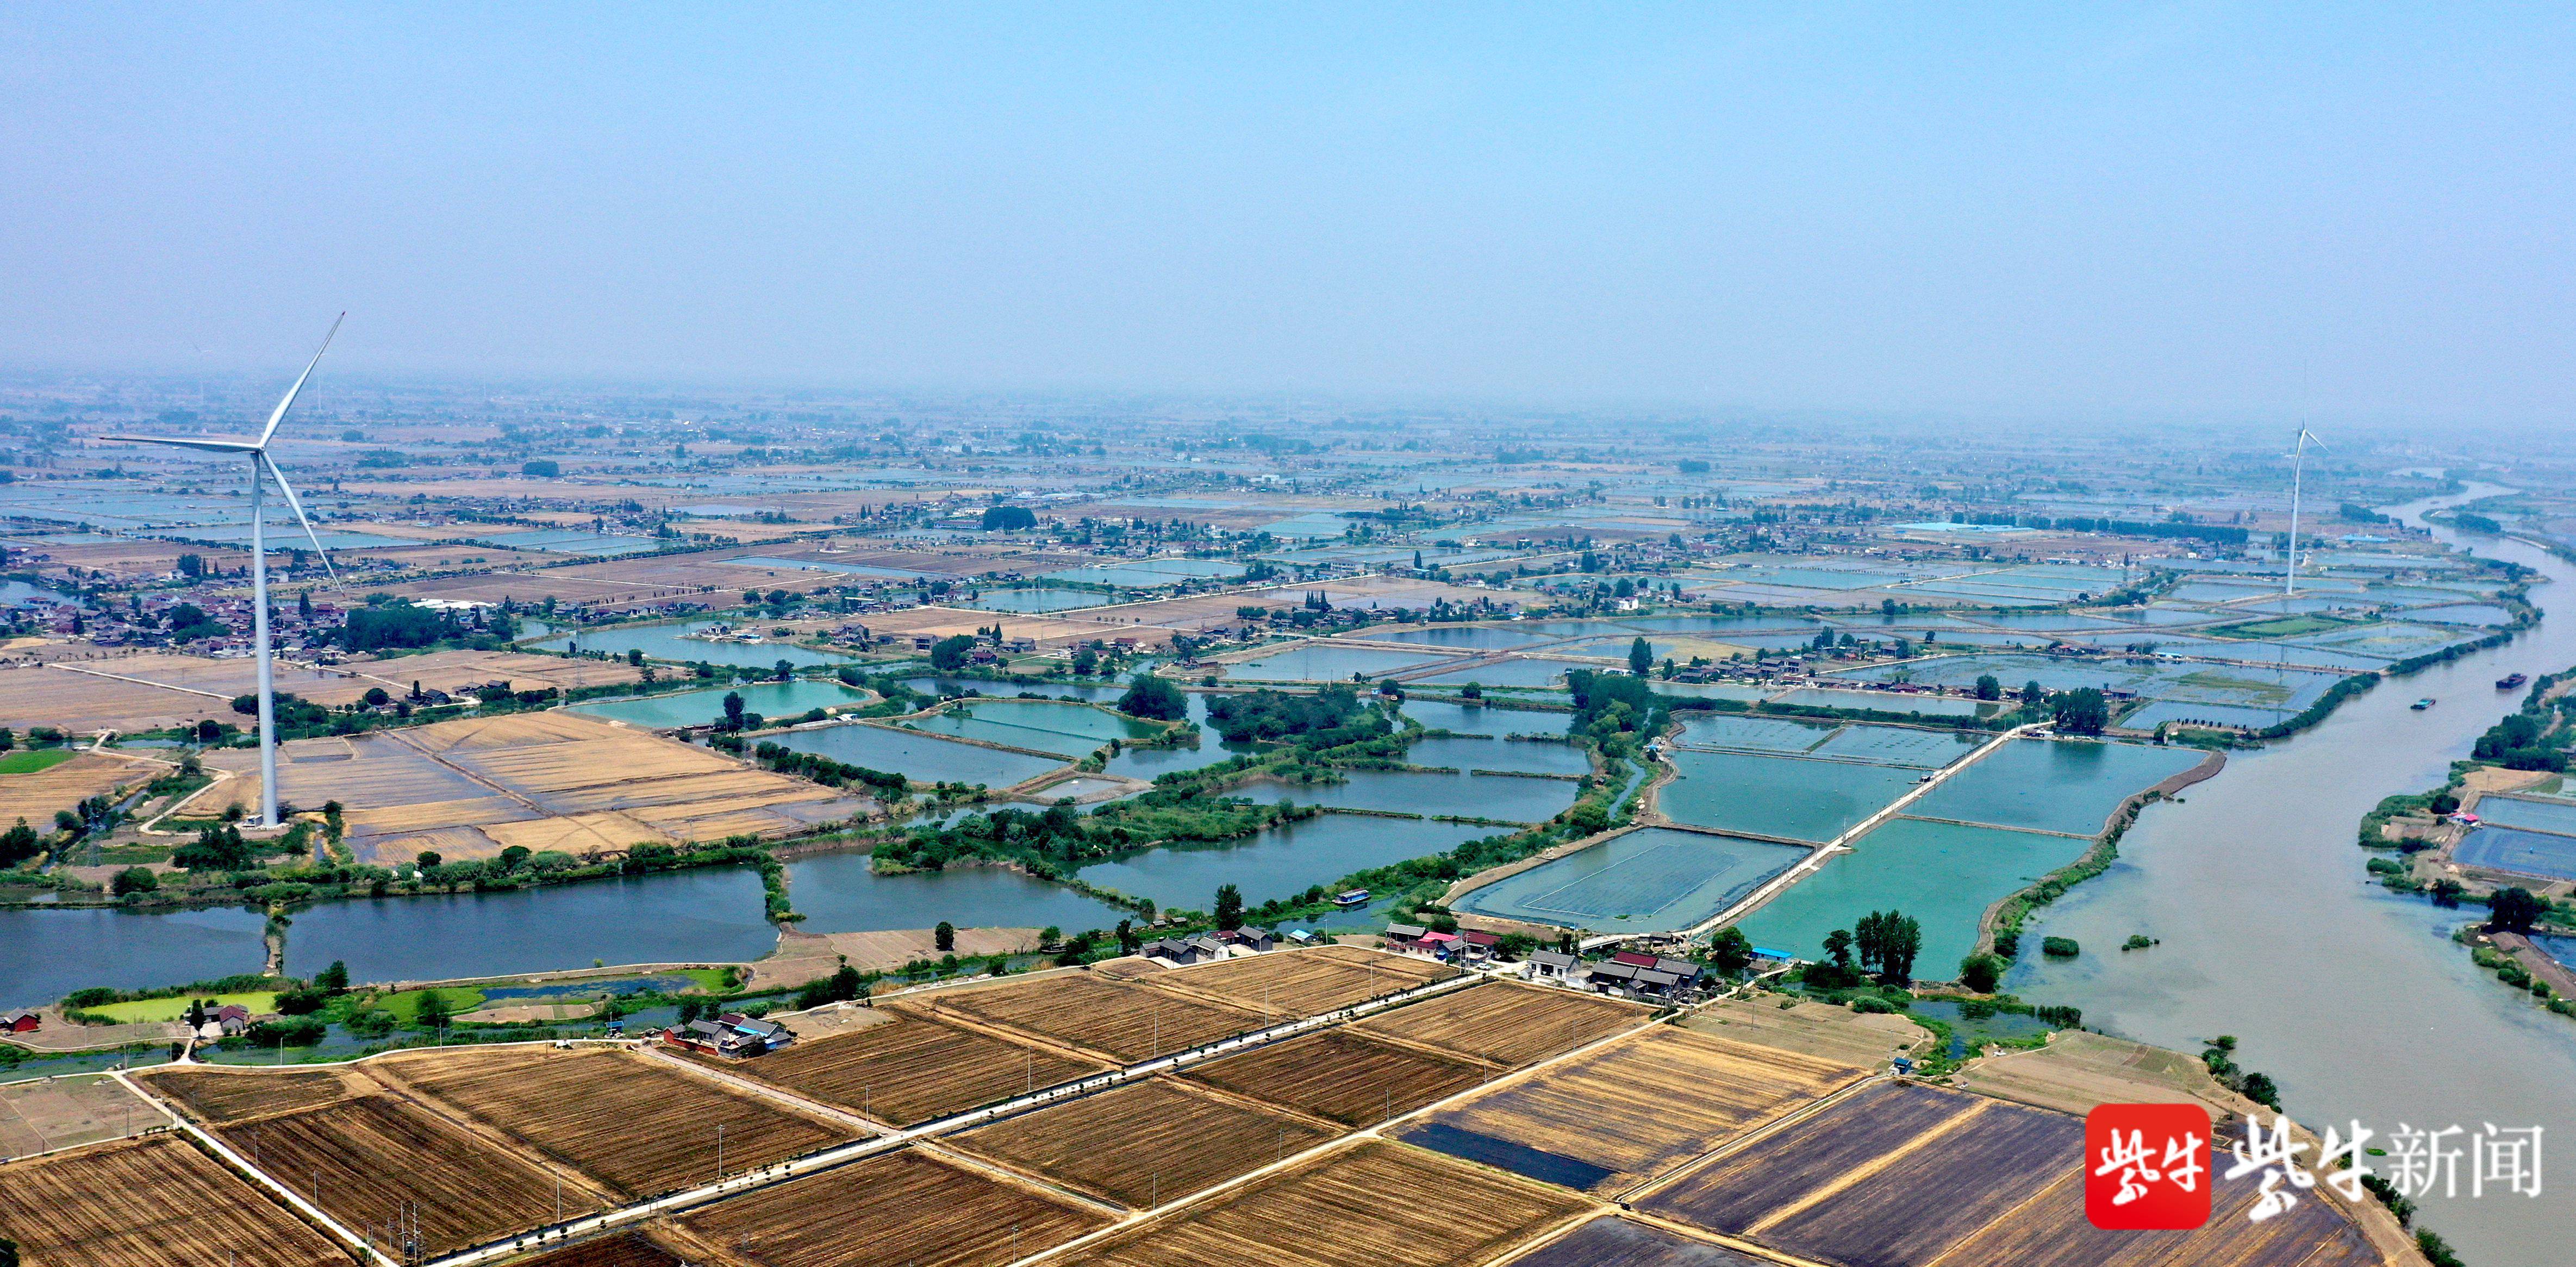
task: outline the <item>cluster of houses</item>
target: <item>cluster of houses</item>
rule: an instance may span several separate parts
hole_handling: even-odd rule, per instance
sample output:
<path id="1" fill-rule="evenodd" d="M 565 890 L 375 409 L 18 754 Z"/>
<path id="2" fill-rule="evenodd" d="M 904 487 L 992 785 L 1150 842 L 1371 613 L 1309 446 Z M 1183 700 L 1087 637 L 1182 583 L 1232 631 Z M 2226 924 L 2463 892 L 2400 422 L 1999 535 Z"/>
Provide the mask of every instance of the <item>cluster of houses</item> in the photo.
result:
<path id="1" fill-rule="evenodd" d="M 710 1020 L 694 1020 L 667 1030 L 663 1036 L 666 1042 L 705 1053 L 728 1058 L 747 1059 L 786 1047 L 795 1041 L 795 1033 L 779 1023 L 735 1013 L 727 1013 Z"/>
<path id="2" fill-rule="evenodd" d="M 1604 961 L 1586 962 L 1577 955 L 1553 950 L 1534 950 L 1520 962 L 1520 974 L 1527 979 L 1627 997 L 1664 1001 L 1689 998 L 1704 985 L 1707 969 L 1701 963 L 1624 950 Z M 1492 933 L 1470 930 L 1453 933 L 1435 931 L 1396 922 L 1385 931 L 1387 949 L 1425 955 L 1445 962 L 1472 965 L 1490 962 L 1498 957 L 1500 938 Z"/>
<path id="3" fill-rule="evenodd" d="M 1282 936 L 1256 927 L 1194 934 L 1184 937 L 1162 939 L 1144 945 L 1138 952 L 1141 956 L 1179 966 L 1224 959 L 1239 953 L 1265 953 L 1277 948 Z M 1314 941 L 1313 936 L 1303 930 L 1292 930 L 1283 938 L 1293 944 L 1305 944 Z"/>

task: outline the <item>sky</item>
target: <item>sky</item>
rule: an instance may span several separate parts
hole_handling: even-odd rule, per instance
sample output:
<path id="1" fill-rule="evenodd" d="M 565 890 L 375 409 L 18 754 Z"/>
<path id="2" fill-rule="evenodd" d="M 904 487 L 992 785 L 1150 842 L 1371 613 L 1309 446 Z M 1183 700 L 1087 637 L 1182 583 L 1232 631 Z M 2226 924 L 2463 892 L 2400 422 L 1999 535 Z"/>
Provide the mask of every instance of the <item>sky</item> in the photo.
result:
<path id="1" fill-rule="evenodd" d="M 350 372 L 704 380 L 951 390 L 1269 392 L 1757 409 L 2544 423 L 2575 417 L 2576 9 L 2562 4 L 1560 5 L 129 5 L 0 8 L 0 365 L 289 375 L 337 311 L 351 312 L 332 363 Z"/>

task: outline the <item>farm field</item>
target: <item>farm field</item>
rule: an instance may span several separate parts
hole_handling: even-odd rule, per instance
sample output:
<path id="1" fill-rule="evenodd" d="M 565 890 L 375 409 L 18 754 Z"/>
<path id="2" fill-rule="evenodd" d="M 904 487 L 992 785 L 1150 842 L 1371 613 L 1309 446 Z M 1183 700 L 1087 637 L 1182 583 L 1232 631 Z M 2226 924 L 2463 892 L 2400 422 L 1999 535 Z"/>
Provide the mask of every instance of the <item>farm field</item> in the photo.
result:
<path id="1" fill-rule="evenodd" d="M 1325 946 L 1194 965 L 1152 978 L 1153 986 L 1213 997 L 1285 1020 L 1314 1015 L 1454 975 L 1455 970 L 1424 960 L 1352 947 Z"/>
<path id="2" fill-rule="evenodd" d="M 1715 1245 L 1692 1240 L 1667 1231 L 1613 1216 L 1587 1222 L 1569 1234 L 1509 1260 L 1506 1267 L 1767 1267 L 1764 1261 Z M 1999 1259 L 1978 1261 L 2021 1261 Z"/>
<path id="3" fill-rule="evenodd" d="M 1950 1130 L 1926 1133 L 1882 1169 L 1832 1193 L 1831 1198 L 1765 1215 L 1752 1234 L 1762 1242 L 1798 1254 L 1840 1261 L 1928 1262 L 1969 1234 L 2005 1216 L 2083 1165 L 2082 1120 L 2074 1117 L 1961 1096 L 1967 1105 Z M 1977 1176 L 1975 1184 L 1962 1185 L 1962 1176 Z"/>
<path id="4" fill-rule="evenodd" d="M 318 1207 L 352 1229 L 384 1228 L 405 1203 L 414 1203 L 424 1244 L 443 1253 L 538 1226 L 555 1218 L 555 1176 L 432 1114 L 382 1095 L 368 1095 L 321 1108 L 270 1117 L 217 1131 L 228 1145 L 280 1183 L 317 1198 Z M 590 1193 L 565 1185 L 565 1212 L 587 1212 L 597 1205 Z"/>
<path id="5" fill-rule="evenodd" d="M 775 1102 L 738 1094 L 640 1054 L 596 1049 L 570 1052 L 517 1047 L 425 1053 L 372 1064 L 374 1073 L 448 1106 L 534 1153 L 586 1175 L 628 1200 L 713 1180 L 714 1132 L 724 1127 L 723 1160 L 728 1173 L 767 1165 L 857 1137 L 859 1133 L 793 1112 Z"/>
<path id="6" fill-rule="evenodd" d="M 168 1124 L 168 1118 L 113 1079 L 102 1075 L 70 1075 L 0 1084 L 0 1160 L 125 1137 Z"/>
<path id="7" fill-rule="evenodd" d="M 908 1149 L 754 1192 L 698 1211 L 681 1220 L 682 1228 L 742 1267 L 841 1267 L 846 1264 L 912 1264 L 921 1267 L 996 1267 L 1076 1237 L 1108 1221 L 1108 1215 Z"/>
<path id="8" fill-rule="evenodd" d="M 1660 1028 L 1441 1112 L 1398 1137 L 1423 1146 L 1557 1183 L 1568 1169 L 1586 1173 L 1587 1181 L 1570 1184 L 1598 1196 L 1609 1196 L 1863 1077 L 1863 1069 L 1790 1053 L 1746 1046 L 1670 1027 Z"/>
<path id="9" fill-rule="evenodd" d="M 14 1241 L 30 1267 L 167 1267 L 175 1245 L 224 1246 L 233 1251 L 237 1267 L 339 1267 L 349 1261 L 347 1251 L 179 1137 L 167 1135 L 100 1146 L 0 1166 L 0 1235 Z"/>
<path id="10" fill-rule="evenodd" d="M 1373 1039 L 1336 1027 L 1189 1067 L 1187 1078 L 1359 1129 L 1457 1094 L 1488 1079 L 1494 1066 Z"/>
<path id="11" fill-rule="evenodd" d="M 1241 1175 L 1333 1137 L 1341 1132 L 1274 1110 L 1256 1107 L 1174 1078 L 1158 1077 L 970 1130 L 944 1142 L 1134 1209 L 1146 1209 Z"/>
<path id="12" fill-rule="evenodd" d="M 1515 1067 L 1564 1052 L 1640 1022 L 1650 1013 L 1645 1007 L 1562 989 L 1490 982 L 1432 998 L 1353 1023 L 1356 1032 L 1423 1044 L 1461 1055 Z"/>
<path id="13" fill-rule="evenodd" d="M 1739 1234 L 1776 1212 L 1785 1210 L 1865 1163 L 1888 1155 L 1978 1106 L 1973 1098 L 1908 1084 L 1884 1084 L 1867 1087 L 1822 1113 L 1790 1126 L 1635 1201 L 1640 1210 L 1723 1233 Z"/>
<path id="14" fill-rule="evenodd" d="M 1371 1140 L 1234 1190 L 1176 1219 L 1149 1225 L 1067 1258 L 1066 1263 L 1122 1267 L 1193 1267 L 1213 1263 L 1262 1263 L 1290 1267 L 1342 1267 L 1360 1263 L 1397 1267 L 1442 1267 L 1480 1263 L 1589 1206 L 1568 1192 L 1400 1145 Z"/>
<path id="15" fill-rule="evenodd" d="M 735 834 L 774 836 L 867 812 L 871 803 L 796 778 L 749 768 L 704 749 L 571 713 L 545 712 L 460 720 L 361 736 L 293 740 L 281 746 L 280 793 L 303 804 L 338 799 L 347 806 L 348 844 L 362 863 L 407 861 L 426 848 L 452 860 L 489 858 L 511 845 L 578 854 L 628 848 L 637 843 L 717 840 Z M 208 763 L 241 768 L 241 797 L 256 799 L 256 754 L 226 752 Z"/>
<path id="16" fill-rule="evenodd" d="M 2245 1217 L 2259 1194 L 2259 1174 L 2228 1181 L 2223 1165 L 2212 1176 L 2212 1215 L 2205 1227 L 2189 1231 L 2107 1232 L 2093 1227 L 2085 1215 L 2082 1181 L 2070 1171 L 2034 1199 L 1954 1244 L 1944 1255 L 1944 1261 L 1962 1263 L 2010 1262 L 2020 1267 L 2147 1267 L 2164 1264 L 2190 1264 L 2194 1267 L 2359 1267 L 2384 1261 L 2323 1185 L 2302 1194 L 2299 1205 L 2259 1225 Z"/>
<path id="17" fill-rule="evenodd" d="M 81 800 L 123 787 L 138 787 L 166 771 L 169 767 L 84 752 L 37 770 L 0 775 L 0 830 L 22 819 L 41 828 L 50 825 L 57 811 L 73 809 Z"/>
<path id="18" fill-rule="evenodd" d="M 1894 1013 L 1874 1014 L 1855 1013 L 1844 1007 L 1804 1000 L 1785 1009 L 1774 999 L 1758 995 L 1750 999 L 1727 1000 L 1705 1007 L 1681 1022 L 1683 1028 L 1746 1043 L 1814 1056 L 1838 1063 L 1874 1069 L 1883 1066 L 1896 1054 L 1914 1049 L 1928 1039 L 1928 1032 Z"/>
<path id="19" fill-rule="evenodd" d="M 935 1014 L 951 1014 L 1033 1035 L 1130 1063 L 1179 1052 L 1260 1027 L 1260 1012 L 1190 1000 L 1167 991 L 1103 980 L 1083 974 L 988 987 L 938 992 L 904 1006 Z"/>
<path id="20" fill-rule="evenodd" d="M 316 1109 L 378 1088 L 353 1070 L 253 1070 L 240 1067 L 171 1065 L 138 1073 L 134 1077 L 152 1093 L 178 1102 L 192 1118 L 210 1126 L 221 1127 L 268 1115 Z"/>
<path id="21" fill-rule="evenodd" d="M 516 1262 L 515 1267 L 685 1267 L 685 1260 L 640 1232 L 628 1232 L 585 1241 Z"/>
<path id="22" fill-rule="evenodd" d="M 801 1043 L 740 1066 L 694 1055 L 687 1058 L 900 1126 L 942 1117 L 1019 1094 L 1026 1085 L 1049 1086 L 1104 1071 L 1108 1065 L 1075 1059 L 918 1016 L 898 1015 L 896 1019 L 847 1034 Z"/>

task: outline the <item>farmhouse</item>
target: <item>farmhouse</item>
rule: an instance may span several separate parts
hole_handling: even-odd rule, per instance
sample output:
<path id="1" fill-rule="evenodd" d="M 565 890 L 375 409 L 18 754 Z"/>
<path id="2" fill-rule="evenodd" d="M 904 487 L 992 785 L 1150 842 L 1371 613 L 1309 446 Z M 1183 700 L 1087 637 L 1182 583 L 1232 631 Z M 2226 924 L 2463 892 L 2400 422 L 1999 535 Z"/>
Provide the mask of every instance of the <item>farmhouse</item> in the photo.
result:
<path id="1" fill-rule="evenodd" d="M 792 1044 L 795 1034 L 778 1023 L 737 1014 L 724 1014 L 713 1021 L 696 1020 L 666 1031 L 665 1040 L 675 1045 L 718 1056 L 743 1059 L 759 1056 Z"/>
<path id="2" fill-rule="evenodd" d="M 0 1014 L 0 1032 L 13 1033 L 22 1033 L 35 1032 L 40 1028 L 41 1018 L 35 1011 L 21 1010 Z"/>
<path id="3" fill-rule="evenodd" d="M 1537 981 L 1572 982 L 1580 968 L 1580 960 L 1573 954 L 1547 950 L 1531 951 L 1526 960 L 1524 974 L 1528 979 Z"/>

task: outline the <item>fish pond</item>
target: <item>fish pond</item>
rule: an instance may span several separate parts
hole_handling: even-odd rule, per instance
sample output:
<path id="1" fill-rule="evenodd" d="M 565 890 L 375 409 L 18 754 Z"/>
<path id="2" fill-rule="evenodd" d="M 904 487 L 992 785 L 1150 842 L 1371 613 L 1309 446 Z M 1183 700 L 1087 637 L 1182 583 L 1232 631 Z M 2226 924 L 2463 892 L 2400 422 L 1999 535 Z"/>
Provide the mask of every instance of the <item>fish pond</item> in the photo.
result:
<path id="1" fill-rule="evenodd" d="M 960 927 L 1057 927 L 1068 932 L 1113 927 L 1127 912 L 1071 888 L 997 866 L 958 866 L 936 871 L 884 876 L 873 871 L 868 854 L 852 852 L 811 856 L 787 863 L 789 890 L 794 908 L 806 917 L 798 927 L 816 933 L 918 929 L 946 921 Z"/>
<path id="2" fill-rule="evenodd" d="M 1376 650 L 1335 646 L 1304 645 L 1226 667 L 1225 674 L 1231 680 L 1297 682 L 1349 682 L 1355 674 L 1377 676 L 1440 663 L 1445 657 L 1395 650 Z"/>
<path id="3" fill-rule="evenodd" d="M 529 644 L 540 650 L 563 651 L 576 647 L 585 651 L 602 651 L 621 656 L 635 649 L 656 660 L 768 669 L 783 660 L 796 667 L 847 663 L 848 657 L 806 649 L 784 640 L 750 643 L 712 640 L 691 636 L 717 627 L 722 622 L 702 621 L 587 629 Z"/>
<path id="4" fill-rule="evenodd" d="M 799 679 L 787 682 L 767 682 L 574 705 L 564 710 L 631 725 L 665 729 L 709 724 L 726 716 L 723 702 L 728 692 L 741 694 L 746 710 L 774 720 L 794 718 L 814 709 L 856 704 L 867 700 L 866 694 L 835 682 Z"/>
<path id="5" fill-rule="evenodd" d="M 1130 741 L 1162 734 L 1163 727 L 1086 704 L 1036 700 L 998 699 L 951 705 L 932 715 L 904 720 L 901 724 L 908 729 L 1058 754 L 1068 758 L 1084 756 L 1114 739 Z"/>
<path id="6" fill-rule="evenodd" d="M 1804 847 L 1666 828 L 1646 828 L 1627 833 L 1475 889 L 1457 900 L 1456 909 L 1507 919 L 1608 932 L 1658 932 L 1683 930 L 1712 918 L 1809 855 Z"/>
<path id="7" fill-rule="evenodd" d="M 1909 815 L 2090 836 L 2105 830 L 2109 816 L 2128 798 L 2212 758 L 2198 749 L 2069 740 L 2021 739 L 2007 745 L 1957 773 L 1907 808 Z"/>
<path id="8" fill-rule="evenodd" d="M 1446 851 L 1465 841 L 1511 829 L 1359 815 L 1328 814 L 1269 828 L 1243 840 L 1163 847 L 1081 868 L 1082 880 L 1171 907 L 1209 910 L 1217 886 L 1235 882 L 1249 904 L 1293 896 L 1315 885 L 1330 885 L 1356 871 Z"/>
<path id="9" fill-rule="evenodd" d="M 1675 822 L 1711 830 L 1819 843 L 1834 839 L 1909 791 L 1919 777 L 1918 770 L 1780 756 L 1681 750 L 1669 754 L 1678 776 L 1659 791 L 1658 809 Z"/>
<path id="10" fill-rule="evenodd" d="M 1756 945 L 1819 959 L 1824 935 L 1872 911 L 1897 908 L 1918 921 L 1924 934 L 1915 972 L 1926 980 L 1952 977 L 1958 962 L 1974 948 L 1979 920 L 1988 906 L 2082 856 L 2091 842 L 2074 837 L 1900 818 L 1881 826 L 1736 923 Z"/>
<path id="11" fill-rule="evenodd" d="M 92 987 L 143 989 L 259 972 L 264 962 L 264 916 L 253 910 L 229 907 L 158 912 L 101 908 L 0 910 L 0 1008 L 34 1007 L 53 1002 L 75 990 Z"/>
<path id="12" fill-rule="evenodd" d="M 867 723 L 855 723 L 789 731 L 771 738 L 785 747 L 872 769 L 903 774 L 919 783 L 954 782 L 997 788 L 1007 787 L 1063 767 L 1064 760 L 986 747 L 923 733 Z"/>
<path id="13" fill-rule="evenodd" d="M 354 980 L 372 982 L 492 976 L 629 963 L 729 963 L 753 960 L 775 948 L 776 931 L 766 918 L 763 888 L 758 873 L 742 866 L 659 873 L 520 890 L 326 902 L 295 910 L 287 937 L 287 971 L 308 978 L 334 961 L 345 961 Z"/>

